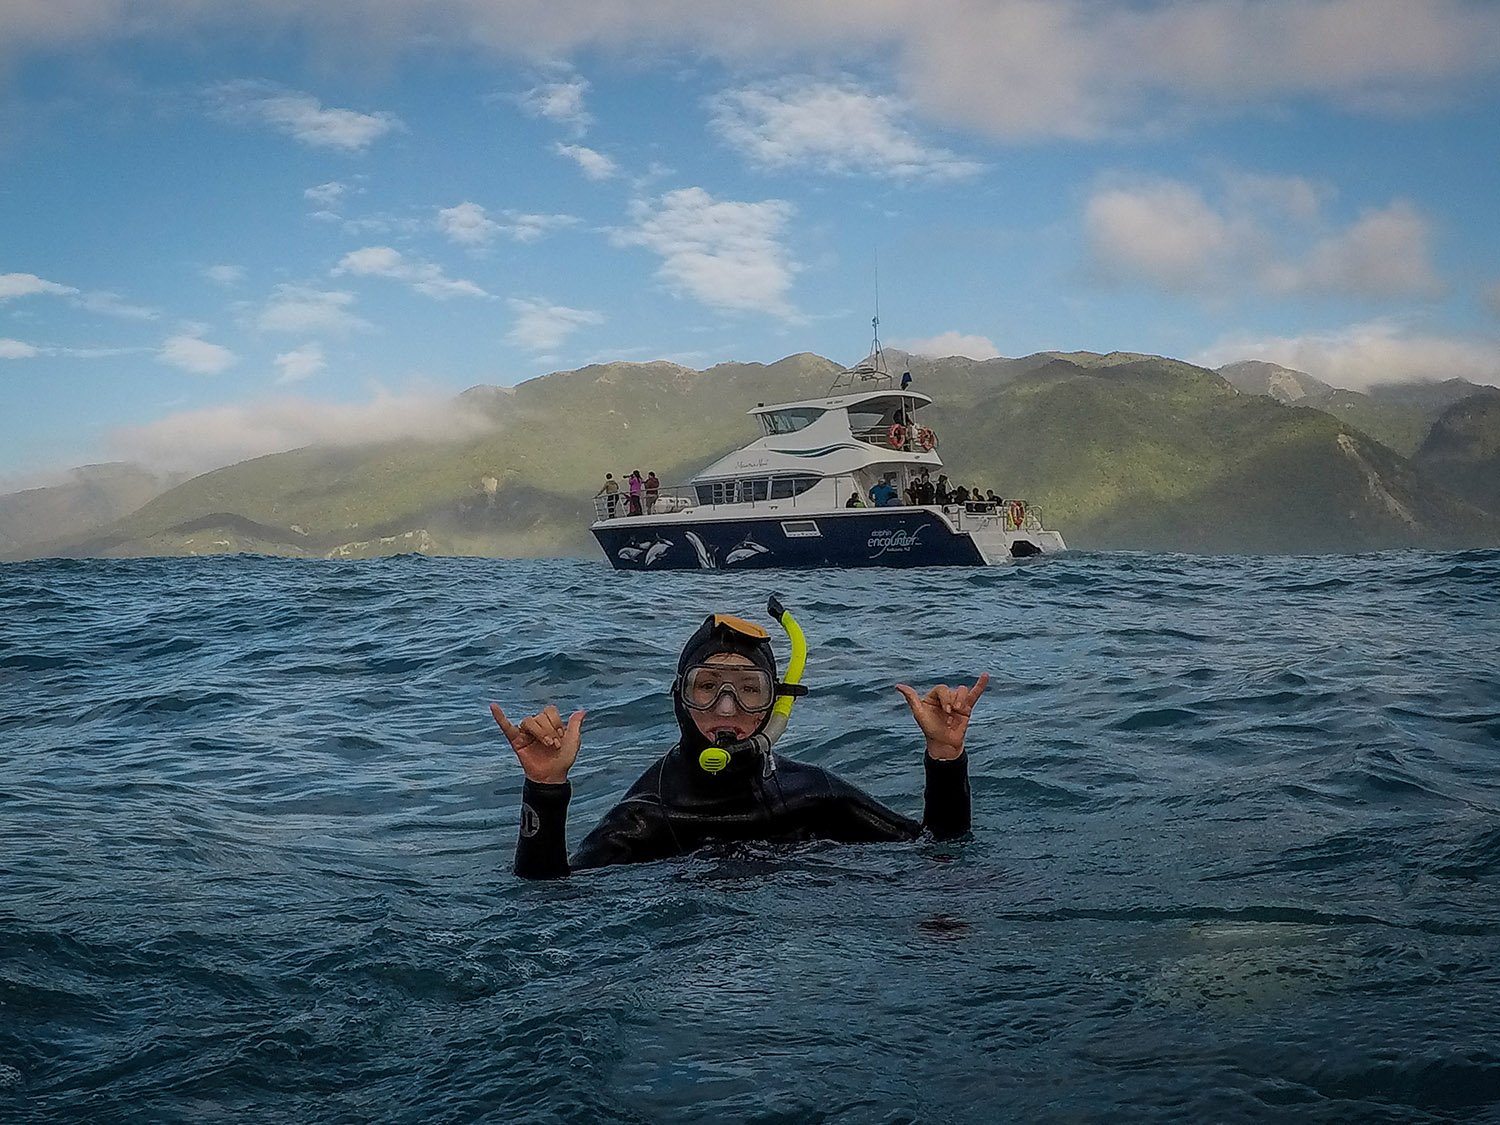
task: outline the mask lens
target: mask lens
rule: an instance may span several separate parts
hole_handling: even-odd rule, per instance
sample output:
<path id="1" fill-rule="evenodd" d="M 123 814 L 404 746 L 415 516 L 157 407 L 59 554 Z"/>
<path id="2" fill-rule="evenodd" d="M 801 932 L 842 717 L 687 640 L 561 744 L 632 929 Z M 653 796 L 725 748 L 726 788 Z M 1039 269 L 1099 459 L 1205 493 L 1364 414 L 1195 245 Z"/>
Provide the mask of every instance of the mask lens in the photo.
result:
<path id="1" fill-rule="evenodd" d="M 683 701 L 690 708 L 697 710 L 710 710 L 716 707 L 720 699 L 726 692 L 731 695 L 741 710 L 751 713 L 761 713 L 770 709 L 774 701 L 772 677 L 760 669 L 699 665 L 691 668 L 686 672 L 683 683 Z"/>

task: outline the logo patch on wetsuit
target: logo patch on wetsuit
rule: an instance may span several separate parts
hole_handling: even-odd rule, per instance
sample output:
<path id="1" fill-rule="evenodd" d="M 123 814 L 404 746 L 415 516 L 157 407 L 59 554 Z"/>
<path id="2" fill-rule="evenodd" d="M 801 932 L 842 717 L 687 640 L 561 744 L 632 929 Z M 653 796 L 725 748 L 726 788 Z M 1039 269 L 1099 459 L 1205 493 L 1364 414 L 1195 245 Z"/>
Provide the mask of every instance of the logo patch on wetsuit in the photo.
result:
<path id="1" fill-rule="evenodd" d="M 523 803 L 521 813 L 521 837 L 530 838 L 538 834 L 541 827 L 541 820 L 536 811 L 528 804 Z"/>

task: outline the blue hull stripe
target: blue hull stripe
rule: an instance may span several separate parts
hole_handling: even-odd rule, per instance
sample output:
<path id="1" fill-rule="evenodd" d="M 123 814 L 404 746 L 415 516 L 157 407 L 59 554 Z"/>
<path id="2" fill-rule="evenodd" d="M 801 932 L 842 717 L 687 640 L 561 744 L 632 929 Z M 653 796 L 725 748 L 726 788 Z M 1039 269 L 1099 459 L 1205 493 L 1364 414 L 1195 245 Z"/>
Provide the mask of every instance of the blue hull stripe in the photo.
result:
<path id="1" fill-rule="evenodd" d="M 702 519 L 659 521 L 622 526 L 608 520 L 590 528 L 613 567 L 623 570 L 733 569 L 853 567 L 976 566 L 986 563 L 970 536 L 954 532 L 937 514 L 919 509 L 849 509 L 847 513 L 798 515 L 793 509 L 781 517 L 724 520 Z"/>

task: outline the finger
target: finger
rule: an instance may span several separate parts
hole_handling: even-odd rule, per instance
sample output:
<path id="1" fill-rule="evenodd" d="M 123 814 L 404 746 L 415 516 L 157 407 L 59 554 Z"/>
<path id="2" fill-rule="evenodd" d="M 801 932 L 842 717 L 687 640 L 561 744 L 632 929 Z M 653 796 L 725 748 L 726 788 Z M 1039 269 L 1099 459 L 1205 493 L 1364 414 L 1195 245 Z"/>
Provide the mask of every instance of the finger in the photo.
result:
<path id="1" fill-rule="evenodd" d="M 946 684 L 940 684 L 934 688 L 932 694 L 934 703 L 947 715 L 952 713 L 952 691 Z"/>
<path id="2" fill-rule="evenodd" d="M 508 720 L 501 707 L 495 703 L 490 703 L 490 711 L 500 729 L 507 739 L 513 741 L 521 735 L 520 730 Z"/>
<path id="3" fill-rule="evenodd" d="M 990 677 L 988 672 L 982 674 L 971 689 L 969 689 L 969 697 L 968 701 L 971 708 L 985 692 L 989 683 Z"/>
<path id="4" fill-rule="evenodd" d="M 550 745 L 556 746 L 561 745 L 565 732 L 565 724 L 557 707 L 549 704 L 542 712 L 542 717 L 550 728 Z"/>
<path id="5" fill-rule="evenodd" d="M 551 724 L 546 722 L 543 715 L 536 715 L 525 719 L 520 725 L 521 731 L 537 741 L 553 747 L 557 745 L 557 737 Z"/>
<path id="6" fill-rule="evenodd" d="M 908 685 L 901 683 L 895 684 L 895 689 L 902 694 L 908 704 L 914 713 L 923 705 L 923 701 L 914 689 Z"/>

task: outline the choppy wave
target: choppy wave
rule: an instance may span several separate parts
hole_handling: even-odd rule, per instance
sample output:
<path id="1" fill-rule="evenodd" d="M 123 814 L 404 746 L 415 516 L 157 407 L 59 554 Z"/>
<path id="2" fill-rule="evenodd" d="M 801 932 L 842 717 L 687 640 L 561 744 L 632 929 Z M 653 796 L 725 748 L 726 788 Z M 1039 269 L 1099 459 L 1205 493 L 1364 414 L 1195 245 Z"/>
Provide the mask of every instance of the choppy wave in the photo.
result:
<path id="1" fill-rule="evenodd" d="M 1164 1120 L 1466 1121 L 1500 1112 L 1500 551 L 1300 559 L 1080 554 L 988 571 L 614 574 L 595 562 L 400 559 L 329 564 L 258 558 L 18 563 L 0 572 L 0 1121 L 1076 1121 L 1115 1115 Z M 674 736 L 667 691 L 680 641 L 710 609 L 760 617 L 776 590 L 810 635 L 809 698 L 797 705 L 785 752 L 842 772 L 906 813 L 920 808 L 920 742 L 893 686 L 993 677 L 970 737 L 976 830 L 967 842 L 892 847 L 740 846 L 538 886 L 510 877 L 520 778 L 484 707 L 588 709 L 573 806 L 574 840 Z"/>

